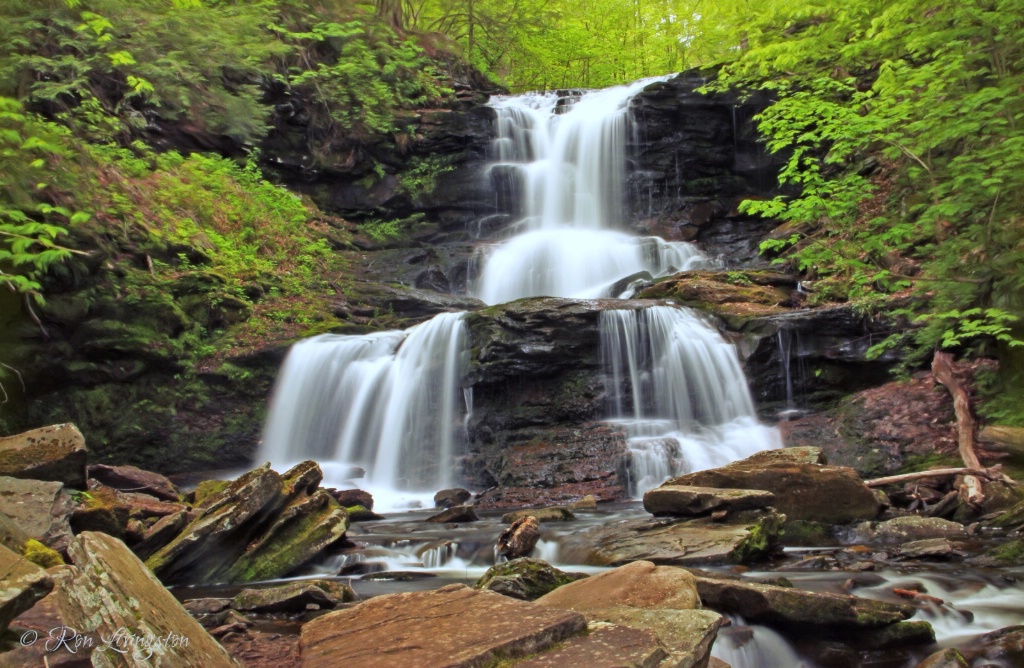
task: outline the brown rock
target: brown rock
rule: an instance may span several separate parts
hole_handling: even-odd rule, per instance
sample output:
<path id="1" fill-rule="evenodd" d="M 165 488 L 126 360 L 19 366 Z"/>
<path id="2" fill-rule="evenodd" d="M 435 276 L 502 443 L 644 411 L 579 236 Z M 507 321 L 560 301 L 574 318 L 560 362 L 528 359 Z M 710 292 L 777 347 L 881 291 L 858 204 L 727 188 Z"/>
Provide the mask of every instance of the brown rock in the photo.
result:
<path id="1" fill-rule="evenodd" d="M 427 668 L 483 666 L 498 658 L 514 658 L 534 654 L 581 632 L 586 628 L 586 620 L 578 614 L 519 601 L 489 592 L 476 591 L 462 585 L 449 585 L 438 590 L 380 596 L 354 607 L 321 616 L 303 626 L 300 646 L 302 665 L 308 667 L 372 665 L 376 668 Z"/>
<path id="2" fill-rule="evenodd" d="M 54 585 L 52 578 L 43 569 L 29 561 L 23 556 L 0 545 L 0 637 L 6 631 L 10 622 L 49 593 Z"/>
<path id="3" fill-rule="evenodd" d="M 461 488 L 452 488 L 439 491 L 435 494 L 433 499 L 436 507 L 441 508 L 448 508 L 464 504 L 472 498 L 472 494 L 468 490 Z"/>
<path id="4" fill-rule="evenodd" d="M 25 544 L 31 537 L 25 532 L 9 517 L 0 511 L 0 546 L 5 547 L 14 552 L 20 554 Z"/>
<path id="5" fill-rule="evenodd" d="M 686 668 L 695 668 L 705 665 L 719 629 L 725 621 L 724 617 L 716 612 L 707 610 L 644 609 L 621 606 L 586 612 L 587 620 L 608 622 L 654 633 L 663 647 L 669 652 L 670 657 L 664 665 Z"/>
<path id="6" fill-rule="evenodd" d="M 532 552 L 540 538 L 539 525 L 535 517 L 527 516 L 514 522 L 500 534 L 497 543 L 498 553 L 510 560 L 526 557 Z"/>
<path id="7" fill-rule="evenodd" d="M 774 494 L 761 490 L 727 489 L 663 485 L 645 493 L 643 499 L 644 508 L 650 513 L 657 516 L 665 515 L 691 517 L 703 516 L 717 512 L 764 508 L 770 505 L 774 499 Z"/>
<path id="8" fill-rule="evenodd" d="M 135 492 L 152 496 L 164 501 L 177 503 L 179 499 L 179 492 L 173 483 L 165 476 L 132 466 L 113 466 L 98 464 L 87 467 L 89 477 L 109 487 L 125 492 Z"/>
<path id="9" fill-rule="evenodd" d="M 157 580 L 145 566 L 121 541 L 102 533 L 84 532 L 68 548 L 74 567 L 65 568 L 60 575 L 59 602 L 63 617 L 69 625 L 81 633 L 97 633 L 103 638 L 111 639 L 111 649 L 96 649 L 92 655 L 93 666 L 100 668 L 119 666 L 201 666 L 205 668 L 236 667 L 236 663 L 228 654 Z M 163 642 L 131 646 L 134 639 L 158 638 Z M 123 655 L 114 649 L 127 649 Z"/>
<path id="10" fill-rule="evenodd" d="M 765 490 L 776 496 L 773 505 L 790 520 L 804 520 L 843 524 L 859 520 L 872 520 L 879 514 L 880 504 L 872 490 L 865 486 L 853 469 L 802 462 L 773 461 L 769 454 L 784 451 L 768 451 L 747 459 L 735 462 L 724 467 L 688 474 L 667 482 L 666 486 L 687 486 L 738 489 Z"/>
<path id="11" fill-rule="evenodd" d="M 329 490 L 331 494 L 339 503 L 343 507 L 347 508 L 355 506 L 362 506 L 368 510 L 372 510 L 374 501 L 372 495 L 368 492 L 359 489 L 341 490 Z"/>
<path id="12" fill-rule="evenodd" d="M 684 569 L 668 566 L 659 566 L 647 561 L 638 561 L 560 587 L 537 600 L 540 604 L 582 612 L 619 606 L 649 609 L 669 609 L 686 610 L 701 608 L 701 603 L 693 575 Z"/>
<path id="13" fill-rule="evenodd" d="M 188 513 L 183 510 L 177 513 L 163 517 L 153 524 L 146 532 L 138 543 L 133 546 L 133 550 L 141 559 L 146 559 L 158 550 L 166 545 L 183 530 L 188 522 Z"/>
<path id="14" fill-rule="evenodd" d="M 478 521 L 479 519 L 474 510 L 471 506 L 460 505 L 462 506 L 454 506 L 432 516 L 426 519 L 427 522 L 446 524 L 449 523 L 460 523 Z"/>
<path id="15" fill-rule="evenodd" d="M 854 527 L 853 534 L 858 540 L 888 544 L 897 544 L 939 538 L 966 539 L 968 535 L 963 525 L 939 518 L 923 517 L 912 515 L 879 522 L 865 522 Z"/>
<path id="16" fill-rule="evenodd" d="M 557 588 L 586 577 L 585 574 L 564 572 L 541 560 L 528 558 L 519 558 L 494 565 L 474 584 L 474 588 L 490 590 L 503 595 L 522 600 L 533 601 L 551 592 Z"/>
<path id="17" fill-rule="evenodd" d="M 557 649 L 515 664 L 517 668 L 564 668 L 568 666 L 586 666 L 590 668 L 613 668 L 659 666 L 670 655 L 663 648 L 656 635 L 647 631 L 603 622 L 591 622 L 588 626 L 589 634 L 571 638 Z"/>
<path id="18" fill-rule="evenodd" d="M 86 464 L 87 454 L 84 437 L 74 424 L 66 423 L 39 428 L 9 437 L 0 437 L 0 476 L 10 476 L 15 478 L 61 482 L 72 489 L 86 490 Z"/>
<path id="19" fill-rule="evenodd" d="M 915 668 L 969 668 L 969 665 L 960 652 L 955 648 L 948 648 L 934 653 L 917 664 Z"/>

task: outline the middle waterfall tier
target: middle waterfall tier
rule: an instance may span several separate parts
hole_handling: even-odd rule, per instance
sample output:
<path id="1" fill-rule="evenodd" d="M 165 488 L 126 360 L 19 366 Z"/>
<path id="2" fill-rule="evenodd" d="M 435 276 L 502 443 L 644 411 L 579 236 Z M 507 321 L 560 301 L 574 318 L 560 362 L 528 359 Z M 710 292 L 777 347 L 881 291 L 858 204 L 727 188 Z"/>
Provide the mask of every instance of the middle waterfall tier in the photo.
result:
<path id="1" fill-rule="evenodd" d="M 608 381 L 611 421 L 626 428 L 631 458 L 631 494 L 639 495 L 674 475 L 723 465 L 763 450 L 782 447 L 778 429 L 759 424 L 735 348 L 693 310 L 666 306 L 654 306 L 640 310 L 610 310 L 602 313 L 600 323 L 602 353 Z"/>
<path id="2" fill-rule="evenodd" d="M 434 492 L 455 483 L 455 457 L 465 449 L 465 421 L 471 406 L 470 394 L 461 389 L 461 377 L 466 365 L 466 329 L 462 313 L 444 313 L 406 331 L 392 331 L 356 336 L 323 335 L 298 343 L 292 348 L 276 384 L 260 457 L 278 464 L 287 464 L 311 458 L 324 463 L 326 479 L 351 477 L 340 472 L 355 467 L 365 468 L 367 485 L 387 490 Z"/>
<path id="3" fill-rule="evenodd" d="M 643 80 L 629 85 L 582 93 L 570 99 L 552 93 L 493 98 L 491 104 L 497 115 L 496 162 L 488 170 L 497 187 L 510 189 L 521 219 L 513 226 L 513 236 L 503 244 L 488 250 L 473 292 L 485 302 L 495 304 L 531 296 L 553 296 L 583 298 L 617 297 L 628 291 L 619 281 L 632 276 L 649 278 L 704 266 L 709 262 L 693 244 L 627 234 L 624 218 L 626 170 L 626 141 L 632 130 L 628 101 L 654 80 Z"/>

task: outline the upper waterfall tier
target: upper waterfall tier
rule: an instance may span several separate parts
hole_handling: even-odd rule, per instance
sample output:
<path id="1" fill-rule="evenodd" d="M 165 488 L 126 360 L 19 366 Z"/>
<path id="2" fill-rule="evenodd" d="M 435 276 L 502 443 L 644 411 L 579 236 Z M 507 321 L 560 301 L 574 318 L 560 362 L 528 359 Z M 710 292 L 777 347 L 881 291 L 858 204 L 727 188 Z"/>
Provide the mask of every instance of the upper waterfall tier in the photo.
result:
<path id="1" fill-rule="evenodd" d="M 444 313 L 407 331 L 391 331 L 358 336 L 321 335 L 294 345 L 290 352 L 275 387 L 260 457 L 282 465 L 310 458 L 344 468 L 365 467 L 368 485 L 378 488 L 433 492 L 455 483 L 453 464 L 457 448 L 465 443 L 464 420 L 470 406 L 459 381 L 465 362 L 465 327 L 461 313 Z M 325 468 L 325 474 L 331 483 L 332 468 Z"/>
<path id="2" fill-rule="evenodd" d="M 628 235 L 623 213 L 626 175 L 626 140 L 632 129 L 629 108 L 631 98 L 656 79 L 646 79 L 624 86 L 563 96 L 552 93 L 494 97 L 491 104 L 497 112 L 496 162 L 488 169 L 497 187 L 512 187 L 521 217 L 511 240 L 486 252 L 475 292 L 483 301 L 494 304 L 531 296 L 554 296 L 584 298 L 612 296 L 611 289 L 623 278 L 644 272 L 657 276 L 702 265 L 706 260 L 692 244 Z"/>

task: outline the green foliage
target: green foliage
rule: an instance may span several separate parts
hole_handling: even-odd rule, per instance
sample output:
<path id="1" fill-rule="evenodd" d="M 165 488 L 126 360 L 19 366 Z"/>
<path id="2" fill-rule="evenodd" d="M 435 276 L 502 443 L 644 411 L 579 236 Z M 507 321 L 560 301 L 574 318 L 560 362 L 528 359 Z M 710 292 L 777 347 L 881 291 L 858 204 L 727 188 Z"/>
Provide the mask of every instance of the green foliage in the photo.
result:
<path id="1" fill-rule="evenodd" d="M 89 218 L 82 212 L 72 213 L 68 208 L 46 201 L 49 194 L 48 169 L 52 170 L 54 160 L 67 152 L 61 145 L 62 134 L 58 128 L 25 114 L 18 102 L 9 98 L 0 97 L 0 286 L 33 296 L 38 303 L 42 301 L 40 278 L 49 267 L 69 257 L 72 252 L 55 241 L 66 232 L 66 225 L 80 224 Z"/>
<path id="2" fill-rule="evenodd" d="M 399 175 L 400 190 L 413 197 L 423 194 L 431 194 L 436 187 L 438 177 L 442 174 L 453 171 L 454 167 L 450 163 L 450 159 L 445 156 L 431 156 L 424 158 L 415 157 L 411 160 L 408 168 Z"/>
<path id="3" fill-rule="evenodd" d="M 914 328 L 909 337 L 893 337 L 874 348 L 875 355 L 898 345 L 911 344 L 917 359 L 936 349 L 1020 345 L 1019 300 L 1024 291 L 1024 219 L 1024 3 L 1019 0 L 938 5 L 917 0 L 886 2 L 864 0 L 838 5 L 805 0 L 768 3 L 748 17 L 744 27 L 746 47 L 724 70 L 716 87 L 761 88 L 776 100 L 757 119 L 770 149 L 787 156 L 781 179 L 786 191 L 772 200 L 744 202 L 741 210 L 789 222 L 797 233 L 763 243 L 761 251 L 798 270 L 814 283 L 816 299 L 848 299 L 867 310 L 884 308 L 907 319 Z"/>

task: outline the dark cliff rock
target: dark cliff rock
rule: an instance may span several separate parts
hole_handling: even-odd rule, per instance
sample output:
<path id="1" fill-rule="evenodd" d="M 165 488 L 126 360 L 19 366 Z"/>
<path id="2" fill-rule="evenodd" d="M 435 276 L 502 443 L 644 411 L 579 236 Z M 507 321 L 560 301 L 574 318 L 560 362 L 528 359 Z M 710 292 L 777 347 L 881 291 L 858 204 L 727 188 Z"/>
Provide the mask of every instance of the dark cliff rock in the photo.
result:
<path id="1" fill-rule="evenodd" d="M 628 492 L 624 466 L 625 436 L 618 428 L 599 422 L 605 415 L 605 382 L 601 370 L 599 316 L 604 308 L 642 308 L 650 302 L 534 298 L 488 308 L 469 315 L 471 358 L 467 382 L 473 387 L 473 411 L 469 424 L 470 450 L 463 467 L 473 485 L 480 487 L 501 486 L 485 494 L 479 503 L 492 506 L 538 505 L 576 499 L 591 494 L 602 500 L 622 499 Z"/>
<path id="2" fill-rule="evenodd" d="M 769 102 L 761 93 L 741 98 L 734 94 L 705 94 L 697 91 L 708 83 L 712 73 L 691 71 L 649 86 L 632 100 L 631 107 L 636 129 L 628 149 L 634 161 L 628 177 L 628 214 L 637 229 L 673 240 L 695 240 L 713 256 L 720 257 L 733 267 L 762 264 L 756 255 L 759 242 L 776 223 L 740 214 L 735 208 L 741 199 L 770 197 L 777 190 L 777 173 L 782 162 L 779 157 L 766 154 L 751 118 Z"/>

